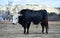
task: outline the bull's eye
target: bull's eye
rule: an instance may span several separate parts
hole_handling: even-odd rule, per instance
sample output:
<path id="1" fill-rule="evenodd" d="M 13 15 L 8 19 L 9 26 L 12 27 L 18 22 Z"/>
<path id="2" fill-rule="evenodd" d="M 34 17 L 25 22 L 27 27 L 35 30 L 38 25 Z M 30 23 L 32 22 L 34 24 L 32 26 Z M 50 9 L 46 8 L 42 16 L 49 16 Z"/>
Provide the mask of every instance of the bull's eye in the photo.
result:
<path id="1" fill-rule="evenodd" d="M 17 18 L 16 17 L 16 19 L 17 19 Z"/>

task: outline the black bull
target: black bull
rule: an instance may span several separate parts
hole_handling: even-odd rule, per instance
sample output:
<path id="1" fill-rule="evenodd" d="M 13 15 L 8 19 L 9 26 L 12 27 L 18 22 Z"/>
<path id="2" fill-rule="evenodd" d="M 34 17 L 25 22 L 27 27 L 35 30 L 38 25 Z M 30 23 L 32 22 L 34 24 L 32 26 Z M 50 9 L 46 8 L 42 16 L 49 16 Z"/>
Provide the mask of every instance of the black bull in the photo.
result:
<path id="1" fill-rule="evenodd" d="M 29 28 L 32 21 L 34 25 L 35 23 L 36 25 L 40 23 L 41 23 L 42 29 L 42 33 L 44 33 L 44 28 L 46 28 L 46 33 L 48 33 L 48 15 L 46 10 L 32 10 L 28 9 L 24 9 L 22 10 L 18 13 L 23 15 L 21 16 L 19 16 L 18 19 L 18 23 L 21 24 L 24 29 L 24 35 L 26 32 L 28 35 L 29 32 Z M 27 29 L 27 32 L 26 31 Z"/>

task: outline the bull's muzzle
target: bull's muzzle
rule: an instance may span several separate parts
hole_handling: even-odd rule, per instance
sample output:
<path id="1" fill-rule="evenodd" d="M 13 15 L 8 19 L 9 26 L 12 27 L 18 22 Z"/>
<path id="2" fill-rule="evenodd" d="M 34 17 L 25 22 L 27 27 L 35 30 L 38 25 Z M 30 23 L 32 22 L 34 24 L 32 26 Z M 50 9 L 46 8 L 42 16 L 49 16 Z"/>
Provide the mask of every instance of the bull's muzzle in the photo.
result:
<path id="1" fill-rule="evenodd" d="M 11 24 L 15 25 L 17 24 L 13 23 Z"/>

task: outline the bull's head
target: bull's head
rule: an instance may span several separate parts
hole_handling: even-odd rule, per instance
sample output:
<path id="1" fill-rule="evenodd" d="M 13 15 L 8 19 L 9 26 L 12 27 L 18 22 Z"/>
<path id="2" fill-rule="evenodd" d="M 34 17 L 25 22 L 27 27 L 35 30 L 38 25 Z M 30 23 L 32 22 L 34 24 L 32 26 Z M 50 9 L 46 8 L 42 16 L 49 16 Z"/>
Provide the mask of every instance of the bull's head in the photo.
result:
<path id="1" fill-rule="evenodd" d="M 18 22 L 18 17 L 23 15 L 21 14 L 14 14 L 12 18 L 12 24 L 17 24 Z"/>

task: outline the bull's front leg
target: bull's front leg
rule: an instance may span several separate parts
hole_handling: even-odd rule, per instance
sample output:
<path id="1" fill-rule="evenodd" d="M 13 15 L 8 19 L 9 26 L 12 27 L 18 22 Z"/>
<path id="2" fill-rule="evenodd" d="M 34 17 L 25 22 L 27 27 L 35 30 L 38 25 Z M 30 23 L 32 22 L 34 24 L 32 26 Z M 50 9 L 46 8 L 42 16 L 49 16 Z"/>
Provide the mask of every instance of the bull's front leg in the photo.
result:
<path id="1" fill-rule="evenodd" d="M 27 34 L 29 34 L 29 28 L 27 28 Z"/>
<path id="2" fill-rule="evenodd" d="M 31 22 L 27 23 L 27 34 L 29 34 L 29 30 Z"/>
<path id="3" fill-rule="evenodd" d="M 24 34 L 26 34 L 26 27 L 24 25 Z"/>

